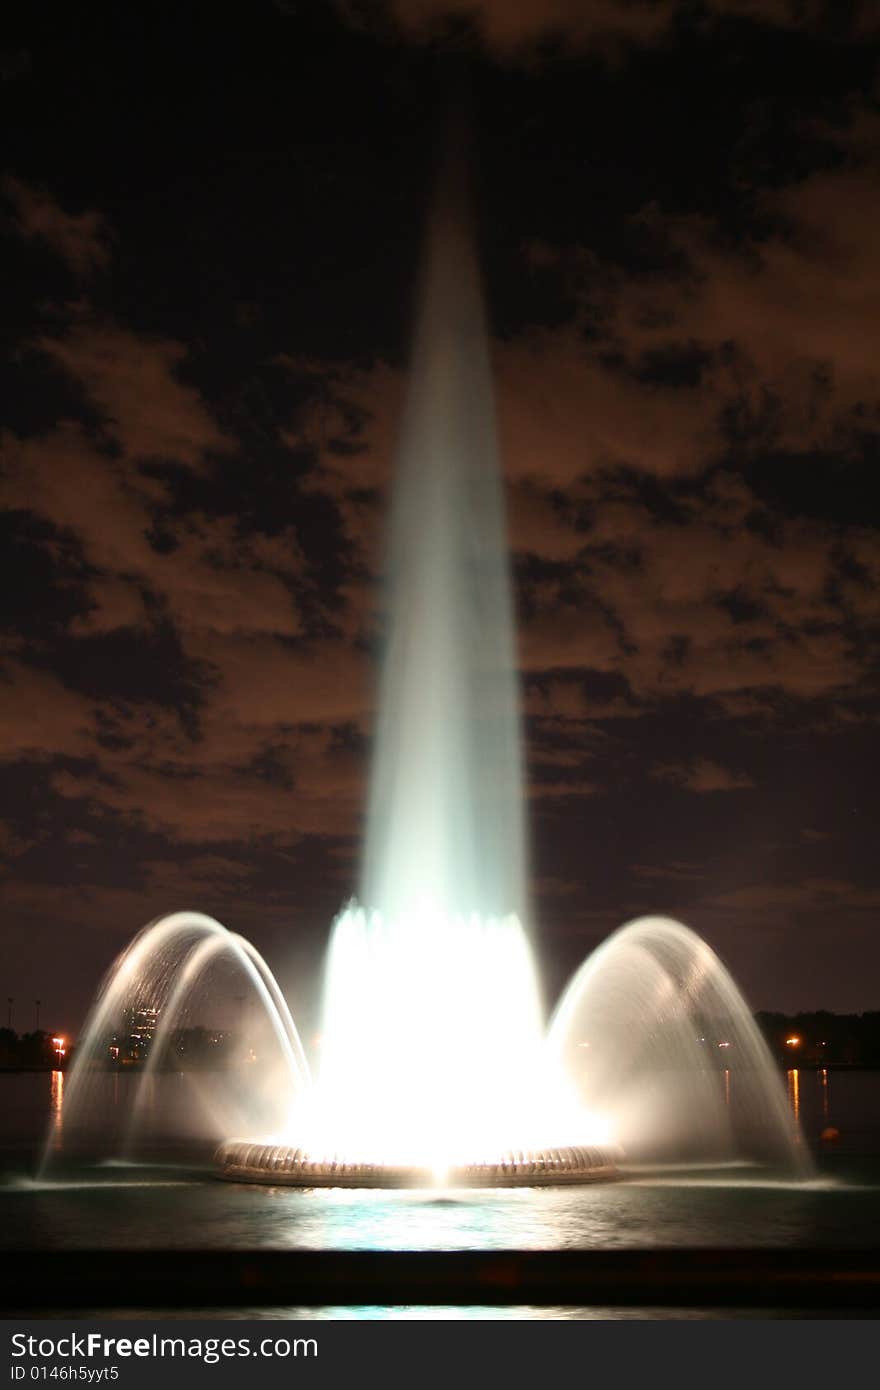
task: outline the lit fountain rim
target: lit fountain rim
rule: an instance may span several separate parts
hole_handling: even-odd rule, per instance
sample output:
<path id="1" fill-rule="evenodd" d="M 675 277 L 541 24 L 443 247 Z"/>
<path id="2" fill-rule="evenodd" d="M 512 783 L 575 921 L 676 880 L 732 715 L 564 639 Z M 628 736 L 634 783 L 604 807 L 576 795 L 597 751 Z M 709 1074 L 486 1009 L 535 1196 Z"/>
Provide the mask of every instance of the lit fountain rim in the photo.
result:
<path id="1" fill-rule="evenodd" d="M 500 1154 L 496 1160 L 453 1164 L 441 1173 L 425 1166 L 314 1157 L 300 1147 L 264 1141 L 233 1139 L 222 1142 L 213 1156 L 218 1176 L 230 1181 L 285 1185 L 306 1188 L 322 1187 L 333 1188 L 535 1187 L 581 1184 L 619 1179 L 620 1149 L 613 1145 L 568 1146 L 529 1151 L 511 1150 Z"/>

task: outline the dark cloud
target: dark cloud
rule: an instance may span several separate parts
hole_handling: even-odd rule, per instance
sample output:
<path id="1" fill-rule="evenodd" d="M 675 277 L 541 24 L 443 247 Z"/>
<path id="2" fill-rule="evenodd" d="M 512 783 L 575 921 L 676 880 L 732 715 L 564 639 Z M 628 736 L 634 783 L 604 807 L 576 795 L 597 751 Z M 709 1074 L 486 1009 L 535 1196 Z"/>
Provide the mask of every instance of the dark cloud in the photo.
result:
<path id="1" fill-rule="evenodd" d="M 0 183 L 0 191 L 13 206 L 17 230 L 23 238 L 41 240 L 64 260 L 77 276 L 84 277 L 106 266 L 109 257 L 107 229 L 102 215 L 91 209 L 75 214 L 64 211 L 47 190 L 31 187 L 14 177 L 6 176 Z"/>
<path id="2" fill-rule="evenodd" d="M 723 792 L 753 788 L 755 784 L 746 773 L 728 769 L 706 758 L 701 758 L 685 766 L 669 765 L 658 765 L 652 769 L 652 776 L 674 783 L 700 793 Z"/>
<path id="3" fill-rule="evenodd" d="M 461 38 L 460 24 L 472 26 L 491 52 L 504 59 L 523 59 L 537 52 L 552 55 L 561 50 L 602 51 L 616 58 L 631 47 L 667 42 L 680 24 L 703 24 L 745 21 L 785 31 L 803 32 L 841 39 L 876 34 L 880 23 L 871 0 L 837 7 L 824 0 L 708 0 L 697 8 L 680 0 L 568 0 L 336 0 L 340 13 L 352 24 L 396 22 L 401 32 L 418 41 Z"/>

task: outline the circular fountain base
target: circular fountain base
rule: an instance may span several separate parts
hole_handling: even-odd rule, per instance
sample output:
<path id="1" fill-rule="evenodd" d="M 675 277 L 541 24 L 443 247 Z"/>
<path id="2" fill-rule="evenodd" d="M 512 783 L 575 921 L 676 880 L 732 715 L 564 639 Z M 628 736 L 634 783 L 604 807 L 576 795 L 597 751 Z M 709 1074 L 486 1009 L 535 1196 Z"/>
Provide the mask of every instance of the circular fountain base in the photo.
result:
<path id="1" fill-rule="evenodd" d="M 317 1159 L 292 1146 L 231 1139 L 221 1144 L 214 1155 L 219 1177 L 233 1181 L 304 1187 L 387 1188 L 417 1188 L 438 1186 L 438 1175 L 429 1169 L 416 1166 Z M 443 1187 L 504 1187 L 569 1185 L 617 1179 L 618 1152 L 611 1147 L 579 1146 L 528 1152 L 514 1151 L 501 1155 L 497 1161 L 451 1166 L 442 1176 Z"/>

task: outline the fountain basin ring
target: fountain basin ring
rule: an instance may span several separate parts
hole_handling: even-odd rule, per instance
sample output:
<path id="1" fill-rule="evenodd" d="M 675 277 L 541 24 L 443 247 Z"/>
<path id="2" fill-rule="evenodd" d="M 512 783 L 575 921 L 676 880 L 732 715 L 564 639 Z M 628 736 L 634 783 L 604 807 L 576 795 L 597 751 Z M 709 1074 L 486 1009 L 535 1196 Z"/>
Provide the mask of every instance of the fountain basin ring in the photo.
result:
<path id="1" fill-rule="evenodd" d="M 303 1187 L 388 1188 L 417 1188 L 438 1186 L 438 1176 L 427 1167 L 315 1158 L 295 1146 L 233 1139 L 223 1142 L 213 1155 L 218 1177 L 232 1181 Z M 497 1160 L 453 1165 L 442 1175 L 444 1187 L 506 1187 L 571 1185 L 618 1179 L 618 1150 L 610 1146 L 570 1146 L 530 1152 L 512 1151 L 500 1155 Z"/>

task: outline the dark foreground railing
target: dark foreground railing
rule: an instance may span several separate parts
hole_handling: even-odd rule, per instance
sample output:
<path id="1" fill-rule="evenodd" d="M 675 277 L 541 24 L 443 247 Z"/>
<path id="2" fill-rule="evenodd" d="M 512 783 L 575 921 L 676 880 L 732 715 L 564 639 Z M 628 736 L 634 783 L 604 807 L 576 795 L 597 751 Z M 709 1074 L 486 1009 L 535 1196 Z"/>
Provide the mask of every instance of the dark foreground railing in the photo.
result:
<path id="1" fill-rule="evenodd" d="M 7 1251 L 0 1258 L 0 1296 L 6 1309 L 38 1311 L 137 1309 L 222 1309 L 378 1305 L 523 1305 L 544 1306 L 832 1309 L 880 1308 L 880 1250 L 716 1250 L 703 1249 L 518 1251 L 389 1251 L 235 1250 Z"/>

